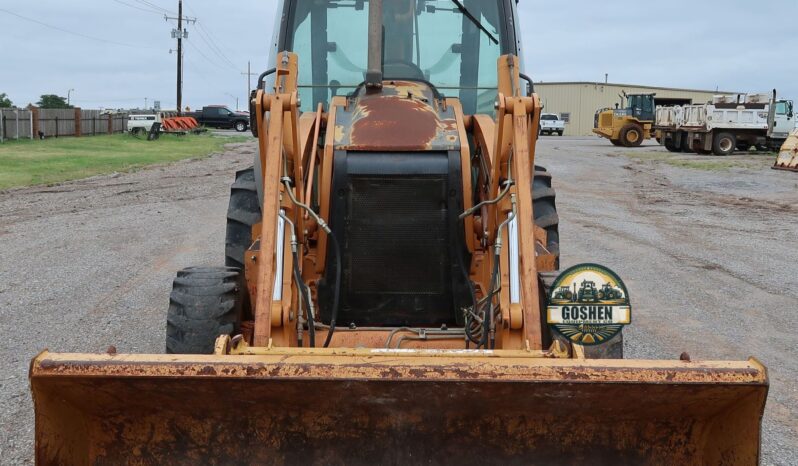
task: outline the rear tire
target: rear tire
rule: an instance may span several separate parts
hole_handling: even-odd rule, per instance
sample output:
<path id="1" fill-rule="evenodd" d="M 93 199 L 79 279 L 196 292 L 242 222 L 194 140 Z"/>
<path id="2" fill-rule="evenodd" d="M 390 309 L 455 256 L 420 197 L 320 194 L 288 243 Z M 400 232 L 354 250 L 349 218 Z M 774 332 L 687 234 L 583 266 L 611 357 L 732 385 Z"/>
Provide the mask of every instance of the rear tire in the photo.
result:
<path id="1" fill-rule="evenodd" d="M 558 131 L 558 136 L 561 137 L 562 137 L 564 132 L 562 131 Z"/>
<path id="2" fill-rule="evenodd" d="M 252 244 L 252 227 L 261 221 L 262 215 L 256 187 L 254 168 L 251 167 L 237 172 L 235 181 L 232 186 L 227 215 L 227 224 L 225 246 L 225 266 L 234 267 L 244 271 L 244 257 L 246 252 Z"/>
<path id="3" fill-rule="evenodd" d="M 620 140 L 624 146 L 629 147 L 637 147 L 641 145 L 644 138 L 643 134 L 643 130 L 641 126 L 633 123 L 629 123 L 623 127 L 620 133 Z"/>
<path id="4" fill-rule="evenodd" d="M 684 153 L 695 153 L 690 144 L 690 141 L 687 135 L 688 134 L 683 134 L 681 138 L 681 151 Z"/>
<path id="5" fill-rule="evenodd" d="M 247 131 L 248 127 L 247 123 L 242 121 L 239 121 L 235 123 L 234 128 L 237 132 L 243 132 Z"/>
<path id="6" fill-rule="evenodd" d="M 552 175 L 546 171 L 545 167 L 535 166 L 535 171 L 533 183 L 533 199 L 534 221 L 537 226 L 547 231 L 547 240 L 546 249 L 556 256 L 555 263 L 555 268 L 559 270 L 559 259 L 560 255 L 559 238 L 559 219 L 556 206 L 556 192 L 552 185 Z"/>
<path id="7" fill-rule="evenodd" d="M 671 139 L 666 139 L 663 145 L 670 152 L 675 152 L 673 153 L 681 152 L 681 148 L 676 146 L 674 141 Z"/>
<path id="8" fill-rule="evenodd" d="M 236 269 L 227 267 L 217 268 L 197 268 L 188 268 L 178 272 L 173 284 L 167 318 L 166 352 L 170 354 L 213 354 L 216 338 L 222 334 L 233 335 L 239 333 L 242 317 L 242 306 L 245 290 L 242 281 L 242 274 Z"/>
<path id="9" fill-rule="evenodd" d="M 712 151 L 716 156 L 727 156 L 732 154 L 736 148 L 737 142 L 736 138 L 733 134 L 729 133 L 720 133 L 713 138 Z"/>

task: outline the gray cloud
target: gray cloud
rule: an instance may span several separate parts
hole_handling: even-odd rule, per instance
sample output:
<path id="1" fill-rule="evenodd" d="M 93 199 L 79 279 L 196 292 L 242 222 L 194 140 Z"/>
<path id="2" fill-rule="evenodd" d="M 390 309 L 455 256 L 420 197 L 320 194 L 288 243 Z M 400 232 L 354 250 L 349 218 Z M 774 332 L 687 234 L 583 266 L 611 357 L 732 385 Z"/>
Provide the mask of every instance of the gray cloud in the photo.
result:
<path id="1" fill-rule="evenodd" d="M 604 73 L 609 73 L 611 81 L 665 86 L 763 92 L 775 87 L 782 95 L 798 98 L 798 64 L 794 59 L 798 46 L 798 3 L 793 0 L 746 0 L 704 1 L 671 0 L 667 3 L 618 0 L 610 2 L 521 0 L 519 5 L 525 43 L 524 57 L 527 71 L 538 81 L 604 80 Z M 0 8 L 71 31 L 133 46 L 104 43 L 46 28 L 0 11 L 0 92 L 6 92 L 18 106 L 36 101 L 41 93 L 65 94 L 73 87 L 75 103 L 87 108 L 102 106 L 122 107 L 144 105 L 144 98 L 161 100 L 164 106 L 175 106 L 175 56 L 168 53 L 176 45 L 169 35 L 174 23 L 165 21 L 161 15 L 128 7 L 121 3 L 148 8 L 133 0 L 40 0 L 36 1 L 1 0 Z M 246 78 L 241 75 L 250 59 L 255 73 L 268 67 L 267 59 L 274 20 L 276 0 L 186 0 L 186 15 L 198 17 L 203 27 L 189 24 L 190 38 L 186 51 L 185 102 L 192 107 L 210 103 L 235 104 L 229 93 L 245 101 Z M 177 0 L 148 0 L 162 9 L 176 10 Z M 204 40 L 218 44 L 225 58 L 218 56 Z"/>

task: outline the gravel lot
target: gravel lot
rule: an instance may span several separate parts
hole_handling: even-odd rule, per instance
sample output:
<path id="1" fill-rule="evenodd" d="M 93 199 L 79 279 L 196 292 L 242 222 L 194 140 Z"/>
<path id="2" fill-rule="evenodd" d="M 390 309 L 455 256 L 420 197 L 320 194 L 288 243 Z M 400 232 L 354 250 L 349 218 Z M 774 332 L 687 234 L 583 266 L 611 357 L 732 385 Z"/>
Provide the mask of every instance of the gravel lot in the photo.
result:
<path id="1" fill-rule="evenodd" d="M 794 317 L 798 300 L 798 173 L 770 171 L 772 156 L 741 155 L 722 159 L 722 168 L 683 168 L 667 161 L 695 161 L 699 155 L 666 155 L 657 145 L 623 151 L 602 140 L 549 137 L 540 141 L 538 162 L 554 173 L 561 219 L 563 266 L 590 261 L 607 265 L 624 277 L 635 306 L 635 323 L 626 332 L 626 354 L 633 358 L 676 358 L 685 350 L 695 359 L 742 359 L 754 354 L 770 368 L 771 387 L 763 432 L 763 465 L 792 465 L 798 455 L 798 336 Z M 28 361 L 44 347 L 57 351 L 102 351 L 113 343 L 120 352 L 163 352 L 166 300 L 174 271 L 188 265 L 217 265 L 223 263 L 224 216 L 228 190 L 235 171 L 250 165 L 257 146 L 253 143 L 231 145 L 226 154 L 114 176 L 101 177 L 44 188 L 31 188 L 0 193 L 0 442 L 0 464 L 32 464 L 33 418 L 27 379 Z"/>

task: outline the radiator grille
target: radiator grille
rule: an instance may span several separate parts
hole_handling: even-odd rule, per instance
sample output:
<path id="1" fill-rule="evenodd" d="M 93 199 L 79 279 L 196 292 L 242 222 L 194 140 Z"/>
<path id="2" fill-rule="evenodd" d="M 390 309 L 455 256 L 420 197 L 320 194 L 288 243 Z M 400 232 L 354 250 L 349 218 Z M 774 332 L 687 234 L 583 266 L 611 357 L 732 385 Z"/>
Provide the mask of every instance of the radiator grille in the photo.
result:
<path id="1" fill-rule="evenodd" d="M 350 178 L 348 189 L 346 231 L 344 286 L 349 294 L 374 294 L 440 295 L 447 292 L 447 271 L 449 264 L 447 245 L 448 236 L 446 194 L 446 179 L 441 176 L 408 177 L 404 176 L 359 176 Z"/>

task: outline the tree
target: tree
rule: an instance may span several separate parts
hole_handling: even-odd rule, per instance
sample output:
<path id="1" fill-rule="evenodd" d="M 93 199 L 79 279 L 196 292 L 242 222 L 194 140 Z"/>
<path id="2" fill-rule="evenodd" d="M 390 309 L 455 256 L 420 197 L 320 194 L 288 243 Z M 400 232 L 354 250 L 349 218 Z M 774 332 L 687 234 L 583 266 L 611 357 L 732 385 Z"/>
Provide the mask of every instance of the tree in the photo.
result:
<path id="1" fill-rule="evenodd" d="M 0 93 L 0 108 L 8 108 L 12 107 L 13 103 L 11 101 L 8 97 L 6 93 Z"/>
<path id="2" fill-rule="evenodd" d="M 40 99 L 36 105 L 41 108 L 54 109 L 63 109 L 74 108 L 66 102 L 66 98 L 58 96 L 59 95 L 50 94 L 48 95 L 41 95 Z"/>

